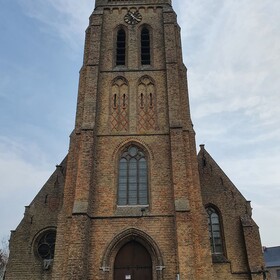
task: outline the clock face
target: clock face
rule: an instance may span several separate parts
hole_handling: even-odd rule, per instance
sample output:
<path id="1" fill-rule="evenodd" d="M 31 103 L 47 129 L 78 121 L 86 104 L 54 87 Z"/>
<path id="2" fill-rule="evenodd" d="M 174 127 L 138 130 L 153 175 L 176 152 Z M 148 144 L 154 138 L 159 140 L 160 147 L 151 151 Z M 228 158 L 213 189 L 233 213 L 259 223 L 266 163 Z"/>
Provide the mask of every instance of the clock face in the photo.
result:
<path id="1" fill-rule="evenodd" d="M 142 15 L 137 11 L 134 12 L 128 11 L 129 12 L 125 15 L 124 20 L 127 23 L 133 25 L 140 23 L 142 19 Z"/>

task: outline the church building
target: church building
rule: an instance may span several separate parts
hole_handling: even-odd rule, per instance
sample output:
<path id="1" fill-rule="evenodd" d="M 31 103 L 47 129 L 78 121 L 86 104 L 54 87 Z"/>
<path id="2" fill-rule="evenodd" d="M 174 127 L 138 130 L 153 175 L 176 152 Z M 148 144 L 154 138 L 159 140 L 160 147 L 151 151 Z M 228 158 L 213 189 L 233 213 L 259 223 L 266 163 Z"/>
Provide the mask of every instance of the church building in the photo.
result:
<path id="1" fill-rule="evenodd" d="M 258 227 L 253 220 L 250 202 L 246 200 L 202 145 L 197 155 L 195 135 L 190 115 L 186 69 L 183 63 L 180 30 L 171 0 L 97 0 L 86 33 L 83 64 L 80 73 L 75 127 L 70 138 L 69 152 L 25 211 L 24 218 L 10 237 L 10 258 L 4 280 L 207 280 L 261 280 L 265 277 L 263 257 Z"/>

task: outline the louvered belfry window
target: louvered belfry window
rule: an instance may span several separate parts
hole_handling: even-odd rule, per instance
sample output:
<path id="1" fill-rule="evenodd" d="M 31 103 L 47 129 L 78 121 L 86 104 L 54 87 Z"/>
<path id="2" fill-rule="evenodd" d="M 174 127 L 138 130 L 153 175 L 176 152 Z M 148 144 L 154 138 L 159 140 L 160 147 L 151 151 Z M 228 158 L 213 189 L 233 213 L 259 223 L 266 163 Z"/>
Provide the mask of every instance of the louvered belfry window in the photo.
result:
<path id="1" fill-rule="evenodd" d="M 147 28 L 143 28 L 141 32 L 141 64 L 144 65 L 150 65 L 151 63 L 150 45 L 150 33 L 148 29 Z"/>
<path id="2" fill-rule="evenodd" d="M 117 35 L 117 40 L 116 57 L 116 65 L 125 65 L 126 61 L 126 34 L 124 30 L 125 29 L 119 29 Z"/>
<path id="3" fill-rule="evenodd" d="M 118 206 L 135 205 L 148 205 L 148 182 L 147 161 L 144 153 L 141 149 L 134 145 L 131 145 L 123 152 L 120 158 L 119 163 L 118 191 Z"/>

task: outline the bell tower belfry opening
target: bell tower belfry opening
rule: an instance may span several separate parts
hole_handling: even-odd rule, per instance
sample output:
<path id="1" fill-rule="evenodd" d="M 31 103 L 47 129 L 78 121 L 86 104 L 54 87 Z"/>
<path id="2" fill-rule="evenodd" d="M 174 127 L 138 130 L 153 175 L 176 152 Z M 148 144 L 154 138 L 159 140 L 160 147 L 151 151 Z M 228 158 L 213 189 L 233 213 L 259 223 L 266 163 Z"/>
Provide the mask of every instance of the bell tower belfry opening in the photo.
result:
<path id="1" fill-rule="evenodd" d="M 11 237 L 11 255 L 6 274 L 6 280 L 51 280 L 176 280 L 207 280 L 262 279 L 258 272 L 263 265 L 258 229 L 251 216 L 251 209 L 249 204 L 202 146 L 198 156 L 196 150 L 195 133 L 190 115 L 186 68 L 183 64 L 180 33 L 176 15 L 169 0 L 97 0 L 86 33 L 84 59 L 80 74 L 75 127 L 71 135 L 68 155 L 50 178 L 26 211 L 24 219 Z"/>

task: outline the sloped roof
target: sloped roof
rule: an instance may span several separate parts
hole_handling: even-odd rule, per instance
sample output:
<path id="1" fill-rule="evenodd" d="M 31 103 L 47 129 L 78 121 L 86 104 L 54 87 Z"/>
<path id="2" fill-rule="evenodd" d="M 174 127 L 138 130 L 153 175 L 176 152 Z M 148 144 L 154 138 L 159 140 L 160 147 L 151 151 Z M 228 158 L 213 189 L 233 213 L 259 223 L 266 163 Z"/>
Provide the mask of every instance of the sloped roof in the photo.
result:
<path id="1" fill-rule="evenodd" d="M 264 257 L 266 265 L 266 267 L 280 267 L 280 246 L 276 246 L 278 247 L 265 247 L 264 250 Z"/>

